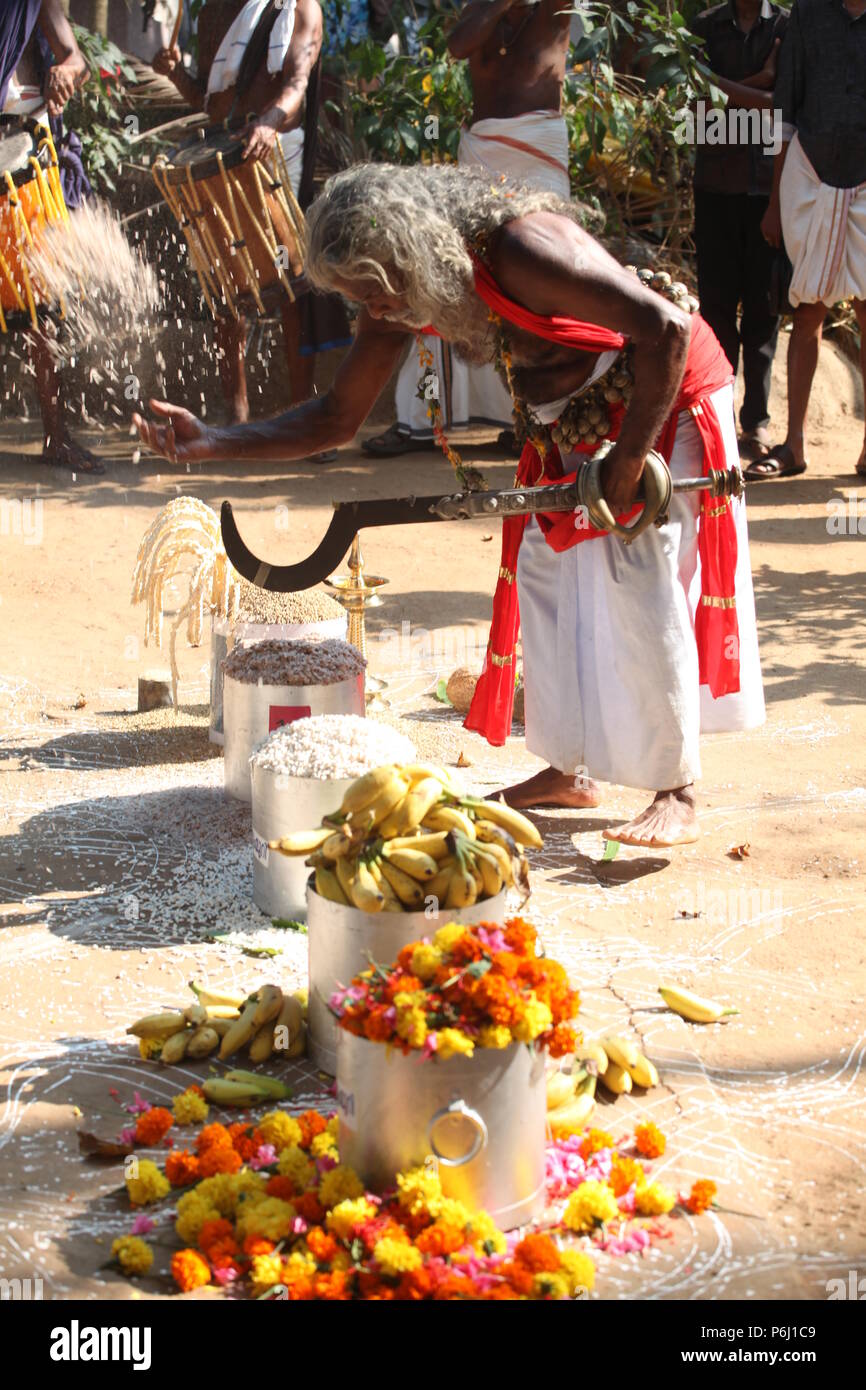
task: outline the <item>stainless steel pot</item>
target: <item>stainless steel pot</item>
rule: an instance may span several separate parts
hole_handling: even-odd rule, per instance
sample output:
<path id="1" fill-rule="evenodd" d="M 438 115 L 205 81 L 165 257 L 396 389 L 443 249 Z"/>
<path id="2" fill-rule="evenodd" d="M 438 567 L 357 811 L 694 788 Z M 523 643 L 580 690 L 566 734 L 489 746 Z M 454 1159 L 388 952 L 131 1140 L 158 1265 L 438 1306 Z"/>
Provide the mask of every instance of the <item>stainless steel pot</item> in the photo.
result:
<path id="1" fill-rule="evenodd" d="M 329 684 L 298 687 L 260 685 L 240 682 L 229 676 L 224 679 L 224 784 L 226 793 L 244 801 L 251 801 L 250 756 L 256 747 L 276 728 L 295 719 L 312 715 L 337 714 L 365 715 L 364 675 L 362 671 L 349 679 Z"/>
<path id="2" fill-rule="evenodd" d="M 224 742 L 223 704 L 224 700 L 224 677 L 222 663 L 235 644 L 246 646 L 270 638 L 281 640 L 347 638 L 348 614 L 320 622 L 297 624 L 258 624 L 240 619 L 233 622 L 215 617 L 212 622 L 210 658 L 210 713 L 209 740 L 221 747 Z"/>
<path id="3" fill-rule="evenodd" d="M 336 1073 L 337 1036 L 340 1031 L 327 1003 L 338 985 L 348 985 L 352 978 L 370 964 L 369 957 L 384 965 L 392 964 L 403 947 L 435 932 L 439 926 L 452 921 L 475 923 L 487 921 L 502 924 L 505 919 L 505 892 L 463 909 L 442 909 L 438 912 L 365 913 L 353 907 L 330 902 L 308 887 L 307 906 L 309 973 L 308 1056 L 316 1066 L 332 1075 Z"/>
<path id="4" fill-rule="evenodd" d="M 307 911 L 306 886 L 310 871 L 304 863 L 305 856 L 290 857 L 268 850 L 268 841 L 285 835 L 292 831 L 309 829 L 319 825 L 324 815 L 339 810 L 344 793 L 355 779 L 319 779 L 294 777 L 252 764 L 251 769 L 253 862 L 253 900 L 262 911 L 272 916 L 305 920 Z"/>
<path id="5" fill-rule="evenodd" d="M 340 1159 L 355 1170 L 366 1186 L 376 1191 L 394 1186 L 397 1173 L 423 1164 L 431 1153 L 437 1161 L 443 1192 L 472 1209 L 485 1209 L 505 1231 L 523 1225 L 541 1213 L 544 1207 L 546 1103 L 545 1052 L 517 1043 L 503 1050 L 478 1048 L 472 1057 L 421 1059 L 419 1052 L 404 1055 L 395 1049 L 354 1036 L 340 1028 L 337 1049 L 337 1095 Z"/>

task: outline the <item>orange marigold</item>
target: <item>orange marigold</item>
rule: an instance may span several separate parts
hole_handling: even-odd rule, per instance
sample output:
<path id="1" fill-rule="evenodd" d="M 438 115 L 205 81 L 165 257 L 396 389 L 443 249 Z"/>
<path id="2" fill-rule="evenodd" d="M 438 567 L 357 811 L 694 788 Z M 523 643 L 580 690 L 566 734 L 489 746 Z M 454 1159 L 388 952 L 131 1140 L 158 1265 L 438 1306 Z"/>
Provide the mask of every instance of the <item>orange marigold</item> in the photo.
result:
<path id="1" fill-rule="evenodd" d="M 319 1201 L 315 1188 L 291 1199 L 297 1214 L 312 1225 L 321 1223 L 325 1216 L 325 1209 Z"/>
<path id="2" fill-rule="evenodd" d="M 291 1178 L 284 1175 L 276 1174 L 269 1178 L 266 1184 L 265 1190 L 268 1196 L 276 1197 L 282 1200 L 293 1200 L 297 1189 Z"/>
<path id="3" fill-rule="evenodd" d="M 271 1254 L 275 1248 L 275 1243 L 262 1236 L 251 1234 L 246 1237 L 243 1243 L 243 1250 L 245 1254 L 251 1258 L 260 1255 L 264 1255 Z"/>
<path id="4" fill-rule="evenodd" d="M 642 1165 L 634 1159 L 616 1154 L 612 1161 L 611 1171 L 608 1182 L 613 1191 L 615 1197 L 619 1198 L 629 1191 L 632 1185 L 638 1183 L 644 1172 Z"/>
<path id="5" fill-rule="evenodd" d="M 444 1256 L 452 1254 L 461 1249 L 466 1243 L 467 1238 L 462 1228 L 445 1220 L 435 1222 L 419 1233 L 415 1240 L 416 1247 L 426 1256 Z"/>
<path id="6" fill-rule="evenodd" d="M 549 1236 L 542 1234 L 531 1234 L 524 1238 L 514 1250 L 514 1260 L 533 1272 L 553 1272 L 560 1268 L 560 1256 L 558 1248 Z"/>
<path id="7" fill-rule="evenodd" d="M 177 1252 L 172 1256 L 171 1265 L 172 1275 L 177 1285 L 184 1293 L 211 1282 L 211 1271 L 208 1262 L 198 1251 L 191 1249 L 185 1249 Z"/>
<path id="8" fill-rule="evenodd" d="M 324 1273 L 316 1275 L 313 1281 L 314 1297 L 329 1301 L 348 1301 L 352 1296 L 347 1273 L 342 1271 L 337 1271 L 332 1273 Z"/>
<path id="9" fill-rule="evenodd" d="M 512 919 L 506 923 L 504 931 L 506 943 L 510 950 L 525 956 L 534 956 L 537 933 L 533 927 L 520 917 Z"/>
<path id="10" fill-rule="evenodd" d="M 242 1166 L 242 1160 L 240 1156 L 230 1145 L 216 1144 L 202 1152 L 199 1160 L 201 1177 L 209 1177 L 218 1174 L 229 1174 L 237 1172 Z"/>
<path id="11" fill-rule="evenodd" d="M 309 1110 L 296 1117 L 302 1131 L 301 1147 L 308 1148 L 314 1138 L 327 1129 L 327 1123 L 323 1116 L 314 1110 Z"/>
<path id="12" fill-rule="evenodd" d="M 234 1239 L 229 1239 L 213 1244 L 207 1249 L 207 1257 L 213 1269 L 223 1270 L 229 1268 L 240 1271 L 240 1265 L 235 1257 L 239 1254 L 239 1249 Z"/>
<path id="13" fill-rule="evenodd" d="M 200 1155 L 216 1145 L 231 1147 L 231 1138 L 225 1126 L 219 1123 L 213 1123 L 202 1128 L 196 1139 L 196 1150 Z"/>
<path id="14" fill-rule="evenodd" d="M 713 1205 L 717 1192 L 717 1185 L 711 1180 L 698 1180 L 693 1185 L 685 1204 L 690 1212 L 696 1215 L 701 1215 Z"/>
<path id="15" fill-rule="evenodd" d="M 500 1272 L 517 1293 L 528 1297 L 533 1292 L 534 1273 L 523 1264 L 515 1261 L 511 1261 L 500 1266 Z"/>
<path id="16" fill-rule="evenodd" d="M 200 1229 L 198 1239 L 199 1248 L 207 1255 L 211 1246 L 233 1238 L 234 1233 L 232 1223 L 224 1218 L 212 1218 L 204 1222 Z"/>
<path id="17" fill-rule="evenodd" d="M 547 1043 L 548 1050 L 552 1058 L 561 1058 L 574 1052 L 578 1044 L 580 1035 L 573 1027 L 565 1023 L 559 1023 L 555 1027 Z"/>
<path id="18" fill-rule="evenodd" d="M 366 1019 L 364 1025 L 364 1035 L 368 1040 L 376 1042 L 388 1042 L 394 1034 L 394 1022 L 388 1017 L 389 1009 L 384 1005 L 379 1005 L 374 1007 Z"/>
<path id="19" fill-rule="evenodd" d="M 188 1150 L 173 1151 L 167 1155 L 165 1165 L 165 1175 L 172 1187 L 186 1186 L 198 1181 L 202 1175 L 200 1169 L 200 1159 Z"/>
<path id="20" fill-rule="evenodd" d="M 138 1115 L 135 1128 L 135 1139 L 136 1143 L 147 1146 L 154 1146 L 160 1143 L 174 1122 L 173 1115 L 167 1109 L 160 1107 L 154 1107 L 149 1110 Z"/>
<path id="21" fill-rule="evenodd" d="M 580 1148 L 581 1156 L 585 1161 L 601 1150 L 614 1147 L 614 1141 L 612 1136 L 606 1132 L 591 1128 L 584 1138 Z"/>
<path id="22" fill-rule="evenodd" d="M 299 1271 L 286 1271 L 283 1276 L 283 1281 L 286 1288 L 289 1301 L 309 1301 L 313 1299 L 313 1284 L 309 1276 Z"/>
<path id="23" fill-rule="evenodd" d="M 666 1147 L 666 1137 L 653 1122 L 649 1121 L 637 1126 L 635 1133 L 635 1142 L 639 1153 L 650 1160 L 664 1155 Z"/>
<path id="24" fill-rule="evenodd" d="M 326 1264 L 332 1260 L 337 1253 L 339 1248 L 337 1241 L 328 1233 L 318 1227 L 314 1227 L 306 1234 L 306 1244 L 311 1253 L 319 1264 Z"/>

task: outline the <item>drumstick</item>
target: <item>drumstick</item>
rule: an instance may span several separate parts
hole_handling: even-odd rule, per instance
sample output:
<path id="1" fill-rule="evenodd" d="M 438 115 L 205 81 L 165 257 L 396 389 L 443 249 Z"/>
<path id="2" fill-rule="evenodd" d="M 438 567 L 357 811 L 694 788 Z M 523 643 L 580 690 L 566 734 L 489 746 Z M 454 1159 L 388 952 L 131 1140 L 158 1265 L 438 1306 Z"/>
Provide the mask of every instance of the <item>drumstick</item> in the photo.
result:
<path id="1" fill-rule="evenodd" d="M 182 23 L 184 8 L 184 0 L 178 0 L 178 10 L 168 48 L 170 52 L 177 43 L 180 29 Z"/>

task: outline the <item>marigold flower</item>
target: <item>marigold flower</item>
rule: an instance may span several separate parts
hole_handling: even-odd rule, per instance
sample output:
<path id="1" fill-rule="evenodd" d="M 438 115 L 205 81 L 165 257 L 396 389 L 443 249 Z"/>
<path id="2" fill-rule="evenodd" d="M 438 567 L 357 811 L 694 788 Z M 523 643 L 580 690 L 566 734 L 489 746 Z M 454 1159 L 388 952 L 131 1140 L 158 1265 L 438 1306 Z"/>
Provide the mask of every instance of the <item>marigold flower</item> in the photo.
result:
<path id="1" fill-rule="evenodd" d="M 419 979 L 425 982 L 433 978 L 437 970 L 443 963 L 443 956 L 442 951 L 432 944 L 422 943 L 413 950 L 410 966 L 412 973 Z"/>
<path id="2" fill-rule="evenodd" d="M 489 1254 L 504 1254 L 507 1249 L 507 1242 L 504 1234 L 500 1231 L 492 1217 L 485 1211 L 472 1212 L 466 1233 L 471 1243 L 476 1250 Z"/>
<path id="3" fill-rule="evenodd" d="M 285 1148 L 302 1143 L 303 1130 L 300 1122 L 284 1111 L 275 1110 L 266 1114 L 257 1127 L 261 1143 L 272 1144 L 279 1154 Z"/>
<path id="4" fill-rule="evenodd" d="M 701 1215 L 713 1205 L 717 1192 L 717 1186 L 713 1181 L 704 1179 L 694 1182 L 685 1204 L 690 1212 L 696 1215 Z"/>
<path id="5" fill-rule="evenodd" d="M 204 1179 L 195 1190 L 201 1198 L 217 1207 L 220 1215 L 233 1218 L 240 1200 L 248 1203 L 261 1198 L 264 1194 L 266 1178 L 261 1174 L 245 1168 L 236 1173 L 221 1173 Z"/>
<path id="6" fill-rule="evenodd" d="M 399 1205 L 412 1214 L 431 1211 L 434 1205 L 442 1199 L 441 1183 L 437 1172 L 431 1168 L 419 1167 L 397 1175 L 397 1189 Z"/>
<path id="7" fill-rule="evenodd" d="M 237 1215 L 237 1234 L 242 1238 L 252 1234 L 263 1236 L 270 1240 L 280 1241 L 290 1234 L 296 1212 L 292 1203 L 271 1197 L 265 1197 L 260 1201 L 242 1204 Z"/>
<path id="8" fill-rule="evenodd" d="M 198 1156 L 186 1150 L 172 1152 L 167 1155 L 165 1165 L 165 1175 L 172 1187 L 187 1186 L 199 1180 L 202 1175 L 200 1169 L 200 1161 Z"/>
<path id="9" fill-rule="evenodd" d="M 534 956 L 537 936 L 535 929 L 521 918 L 514 918 L 506 922 L 504 930 L 505 939 L 509 949 L 518 954 L 525 956 Z"/>
<path id="10" fill-rule="evenodd" d="M 560 1251 L 550 1236 L 542 1234 L 530 1234 L 521 1241 L 514 1250 L 514 1259 L 536 1273 L 547 1271 L 557 1271 L 560 1267 Z"/>
<path id="11" fill-rule="evenodd" d="M 328 1131 L 324 1131 L 313 1139 L 310 1148 L 310 1153 L 313 1158 L 319 1158 L 330 1154 L 334 1156 L 338 1155 L 338 1147 L 333 1135 Z"/>
<path id="12" fill-rule="evenodd" d="M 393 1038 L 395 1030 L 390 1008 L 386 1005 L 374 1006 L 364 1020 L 363 1029 L 365 1038 L 374 1042 L 388 1042 Z"/>
<path id="13" fill-rule="evenodd" d="M 418 1250 L 425 1256 L 447 1256 L 461 1249 L 466 1244 L 466 1237 L 463 1227 L 437 1220 L 425 1229 L 416 1237 L 415 1244 Z"/>
<path id="14" fill-rule="evenodd" d="M 328 1212 L 325 1221 L 326 1227 L 341 1239 L 350 1240 L 358 1227 L 375 1217 L 376 1209 L 365 1197 L 359 1199 L 342 1201 Z"/>
<path id="15" fill-rule="evenodd" d="M 231 1139 L 227 1128 L 219 1123 L 212 1123 L 201 1130 L 196 1139 L 196 1150 L 200 1155 L 215 1145 L 222 1145 L 231 1147 Z"/>
<path id="16" fill-rule="evenodd" d="M 645 1180 L 645 1173 L 642 1165 L 637 1161 L 626 1156 L 616 1154 L 612 1161 L 610 1175 L 608 1181 L 616 1198 L 621 1197 L 627 1193 L 631 1187 Z"/>
<path id="17" fill-rule="evenodd" d="M 595 1265 L 589 1254 L 578 1250 L 568 1249 L 560 1252 L 560 1269 L 567 1277 L 569 1295 L 573 1297 L 580 1290 L 592 1291 L 595 1281 Z"/>
<path id="18" fill-rule="evenodd" d="M 214 1205 L 200 1196 L 197 1189 L 181 1196 L 177 1204 L 177 1215 L 175 1223 L 175 1231 L 180 1240 L 193 1244 L 198 1242 L 201 1229 L 207 1221 L 219 1219 L 220 1213 Z"/>
<path id="19" fill-rule="evenodd" d="M 666 1137 L 654 1123 L 650 1121 L 637 1126 L 635 1132 L 635 1140 L 638 1151 L 641 1155 L 649 1159 L 654 1159 L 663 1155 L 666 1149 Z"/>
<path id="20" fill-rule="evenodd" d="M 314 1296 L 318 1299 L 329 1301 L 345 1301 L 352 1297 L 346 1273 L 342 1272 L 318 1274 L 313 1281 Z"/>
<path id="21" fill-rule="evenodd" d="M 638 1186 L 635 1196 L 636 1209 L 639 1214 L 645 1216 L 653 1216 L 665 1214 L 672 1210 L 676 1201 L 675 1193 L 661 1183 L 655 1182 Z"/>
<path id="22" fill-rule="evenodd" d="M 293 1200 L 296 1195 L 295 1185 L 291 1178 L 279 1174 L 269 1177 L 265 1189 L 268 1196 L 273 1196 L 285 1200 Z"/>
<path id="23" fill-rule="evenodd" d="M 190 1087 L 173 1098 L 172 1109 L 175 1122 L 182 1125 L 205 1122 L 209 1112 L 209 1106 L 198 1087 Z"/>
<path id="24" fill-rule="evenodd" d="M 327 1128 L 327 1123 L 323 1116 L 314 1110 L 309 1110 L 296 1117 L 297 1121 L 301 1128 L 302 1133 L 299 1142 L 302 1147 L 308 1148 L 314 1138 Z"/>
<path id="25" fill-rule="evenodd" d="M 445 1060 L 455 1055 L 464 1055 L 470 1057 L 474 1054 L 474 1040 L 455 1028 L 439 1029 L 436 1035 L 437 1039 L 436 1053 L 439 1058 Z"/>
<path id="26" fill-rule="evenodd" d="M 256 1153 L 263 1141 L 259 1130 L 254 1128 L 248 1123 L 234 1123 L 227 1128 L 231 1144 L 244 1163 L 249 1162 Z"/>
<path id="27" fill-rule="evenodd" d="M 283 1283 L 283 1275 L 285 1262 L 282 1256 L 275 1254 L 260 1254 L 253 1257 L 250 1269 L 250 1275 L 253 1297 L 259 1297 L 269 1289 Z"/>
<path id="28" fill-rule="evenodd" d="M 211 1282 L 211 1270 L 203 1256 L 193 1249 L 186 1249 L 176 1252 L 173 1256 L 171 1262 L 171 1271 L 177 1285 L 184 1293 Z"/>
<path id="29" fill-rule="evenodd" d="M 517 1041 L 528 1043 L 533 1041 L 552 1027 L 552 1015 L 548 1006 L 537 998 L 533 991 L 525 1002 L 522 1016 L 514 1023 L 513 1032 Z"/>
<path id="30" fill-rule="evenodd" d="M 325 1264 L 331 1261 L 337 1253 L 339 1248 L 333 1236 L 324 1231 L 319 1227 L 314 1227 L 306 1234 L 306 1245 L 318 1264 Z"/>
<path id="31" fill-rule="evenodd" d="M 277 1166 L 279 1174 L 291 1179 L 299 1191 L 303 1191 L 313 1185 L 316 1180 L 316 1169 L 305 1151 L 299 1145 L 292 1145 L 283 1149 L 279 1155 Z"/>
<path id="32" fill-rule="evenodd" d="M 558 1272 L 542 1272 L 534 1275 L 532 1287 L 533 1296 L 538 1299 L 549 1300 L 560 1300 L 569 1297 L 569 1280 L 565 1274 Z"/>
<path id="33" fill-rule="evenodd" d="M 570 1024 L 560 1023 L 555 1026 L 547 1044 L 548 1052 L 552 1058 L 560 1058 L 571 1054 L 576 1050 L 579 1040 L 579 1033 Z"/>
<path id="34" fill-rule="evenodd" d="M 149 1160 L 142 1159 L 137 1161 L 126 1178 L 125 1183 L 130 1203 L 135 1206 L 151 1204 L 160 1200 L 170 1192 L 170 1184 L 156 1164 Z"/>
<path id="35" fill-rule="evenodd" d="M 116 1238 L 111 1247 L 111 1256 L 117 1260 L 123 1273 L 129 1275 L 146 1274 L 152 1265 L 153 1259 L 153 1250 L 146 1242 L 138 1237 L 129 1235 Z"/>
<path id="36" fill-rule="evenodd" d="M 242 1166 L 242 1159 L 231 1145 L 214 1144 L 203 1152 L 199 1158 L 200 1175 L 205 1178 L 218 1174 L 230 1174 L 238 1172 Z"/>
<path id="37" fill-rule="evenodd" d="M 231 1222 L 222 1217 L 207 1219 L 200 1228 L 198 1236 L 197 1243 L 203 1252 L 208 1255 L 210 1246 L 222 1243 L 228 1239 L 233 1239 L 234 1230 Z"/>
<path id="38" fill-rule="evenodd" d="M 135 1142 L 150 1147 L 158 1145 L 172 1126 L 174 1122 L 173 1114 L 163 1107 L 154 1107 L 137 1116 L 135 1128 Z"/>
<path id="39" fill-rule="evenodd" d="M 489 1024 L 481 1028 L 477 1041 L 479 1046 L 487 1048 L 503 1049 L 511 1045 L 514 1040 L 510 1028 L 502 1024 Z"/>
<path id="40" fill-rule="evenodd" d="M 319 1224 L 325 1219 L 326 1211 L 319 1201 L 316 1190 L 310 1190 L 292 1199 L 298 1214 L 310 1224 Z"/>
<path id="41" fill-rule="evenodd" d="M 411 1243 L 386 1237 L 378 1241 L 373 1250 L 373 1258 L 385 1275 L 395 1277 L 420 1267 L 423 1262 L 421 1251 Z"/>
<path id="42" fill-rule="evenodd" d="M 568 1199 L 563 1215 L 563 1223 L 568 1229 L 579 1232 L 592 1231 L 596 1226 L 618 1217 L 619 1211 L 616 1200 L 607 1184 L 592 1180 L 588 1180 L 575 1190 Z"/>
<path id="43" fill-rule="evenodd" d="M 355 1171 L 348 1166 L 339 1164 L 323 1175 L 318 1187 L 318 1199 L 327 1210 L 347 1199 L 354 1199 L 363 1195 L 364 1187 Z"/>
<path id="44" fill-rule="evenodd" d="M 245 1255 L 253 1257 L 272 1253 L 275 1247 L 275 1243 L 262 1236 L 256 1235 L 249 1235 L 244 1238 L 242 1249 Z"/>
<path id="45" fill-rule="evenodd" d="M 613 1137 L 606 1132 L 596 1129 L 590 1129 L 583 1140 L 580 1147 L 580 1155 L 586 1162 L 596 1153 L 604 1149 L 612 1149 L 614 1145 Z"/>
<path id="46" fill-rule="evenodd" d="M 433 943 L 443 954 L 449 955 L 466 934 L 466 927 L 458 923 L 450 923 L 442 926 L 434 934 Z"/>

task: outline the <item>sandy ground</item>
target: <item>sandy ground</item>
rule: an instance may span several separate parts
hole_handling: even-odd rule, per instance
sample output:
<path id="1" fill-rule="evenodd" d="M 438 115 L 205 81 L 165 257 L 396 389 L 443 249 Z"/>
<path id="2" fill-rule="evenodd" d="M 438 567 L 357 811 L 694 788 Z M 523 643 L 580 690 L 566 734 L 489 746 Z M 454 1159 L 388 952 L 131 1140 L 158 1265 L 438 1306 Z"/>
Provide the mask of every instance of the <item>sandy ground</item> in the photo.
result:
<path id="1" fill-rule="evenodd" d="M 532 915 L 581 988 L 586 1032 L 635 1029 L 663 1075 L 659 1090 L 600 1106 L 599 1123 L 623 1135 L 639 1113 L 657 1119 L 670 1138 L 658 1173 L 680 1189 L 700 1175 L 717 1180 L 722 1209 L 698 1222 L 686 1221 L 646 1259 L 602 1260 L 597 1285 L 601 1298 L 826 1297 L 826 1280 L 866 1265 L 864 1080 L 864 831 L 866 827 L 866 684 L 863 625 L 866 487 L 853 478 L 863 407 L 847 360 L 825 346 L 813 409 L 809 474 L 750 491 L 752 551 L 768 708 L 763 730 L 705 740 L 701 842 L 671 856 L 623 849 L 613 863 L 602 863 L 603 828 L 641 808 L 643 793 L 611 786 L 599 811 L 538 816 L 547 843 L 534 858 Z M 205 1067 L 159 1071 L 138 1061 L 122 1032 L 132 1017 L 182 999 L 192 974 L 212 983 L 302 979 L 304 939 L 275 933 L 252 905 L 248 810 L 223 797 L 221 761 L 206 735 L 207 648 L 182 652 L 182 717 L 134 714 L 137 676 L 165 659 L 142 649 L 143 613 L 129 607 L 129 584 L 137 543 L 159 506 L 180 491 L 234 503 L 245 535 L 260 553 L 289 560 L 306 554 L 325 529 L 331 499 L 449 489 L 448 467 L 434 454 L 373 465 L 351 448 L 331 467 L 248 468 L 238 464 L 188 473 L 150 459 L 132 463 L 133 442 L 120 435 L 92 435 L 109 468 L 104 479 L 76 479 L 39 468 L 36 428 L 8 420 L 0 426 L 3 562 L 0 583 L 0 785 L 4 838 L 0 839 L 0 1080 L 3 1086 L 0 1276 L 42 1278 L 46 1297 L 123 1298 L 138 1295 L 103 1264 L 112 1238 L 130 1226 L 116 1166 L 78 1158 L 77 1126 L 113 1132 L 134 1089 L 163 1100 Z M 425 755 L 470 759 L 467 777 L 484 791 L 533 768 L 517 729 L 505 749 L 489 749 L 431 696 L 438 676 L 481 656 L 498 562 L 498 540 L 481 521 L 371 532 L 363 542 L 370 570 L 388 577 L 383 606 L 371 615 L 370 667 L 389 682 L 379 716 L 401 723 Z M 725 1025 L 697 1028 L 658 1008 L 657 984 L 664 977 L 737 1003 L 742 1013 Z M 463 451 L 500 485 L 512 474 L 479 432 Z M 325 1101 L 321 1081 L 304 1065 L 291 1073 L 298 1104 Z M 149 1298 L 168 1295 L 167 1246 L 141 1291 Z M 264 963 L 242 954 L 242 944 L 277 941 L 281 955 Z M 775 394 L 774 418 L 783 419 L 783 384 Z M 734 859 L 726 851 L 747 841 L 749 857 Z M 215 930 L 234 936 L 227 944 L 207 940 Z"/>

